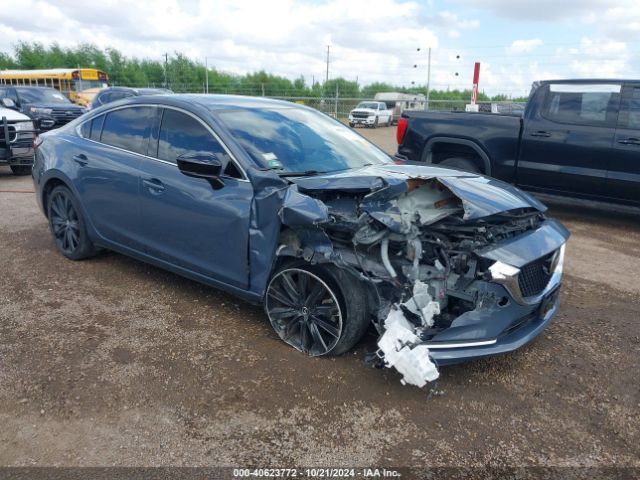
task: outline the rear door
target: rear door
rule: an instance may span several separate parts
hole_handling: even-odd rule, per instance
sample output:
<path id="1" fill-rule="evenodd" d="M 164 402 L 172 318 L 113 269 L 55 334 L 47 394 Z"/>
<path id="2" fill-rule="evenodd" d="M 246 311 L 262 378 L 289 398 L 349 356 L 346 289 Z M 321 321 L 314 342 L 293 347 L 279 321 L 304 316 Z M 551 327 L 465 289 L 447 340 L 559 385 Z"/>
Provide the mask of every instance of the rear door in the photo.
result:
<path id="1" fill-rule="evenodd" d="M 250 209 L 253 196 L 252 186 L 211 129 L 194 114 L 166 107 L 161 113 L 159 132 L 153 143 L 156 151 L 150 154 L 156 159 L 145 158 L 140 167 L 141 215 L 141 227 L 149 254 L 177 266 L 236 287 L 247 288 L 249 279 L 248 252 Z M 176 160 L 180 155 L 199 152 L 213 153 L 224 162 L 228 162 L 223 178 L 225 186 L 215 191 L 207 180 L 185 176 L 177 167 Z"/>
<path id="2" fill-rule="evenodd" d="M 81 136 L 86 140 L 76 145 L 71 145 L 67 151 L 69 155 L 65 160 L 75 168 L 74 184 L 80 195 L 91 222 L 100 236 L 119 245 L 141 251 L 144 245 L 140 242 L 139 227 L 139 165 L 147 151 L 154 107 L 142 106 L 134 106 L 112 110 L 81 125 L 80 130 Z"/>
<path id="3" fill-rule="evenodd" d="M 626 85 L 623 90 L 621 108 L 613 146 L 613 152 L 609 159 L 609 167 L 607 175 L 607 187 L 609 196 L 619 200 L 640 204 L 640 85 Z"/>
<path id="4" fill-rule="evenodd" d="M 620 101 L 621 84 L 613 82 L 604 84 L 549 84 L 542 87 L 546 90 L 540 93 L 540 108 L 525 120 L 518 166 L 518 184 L 536 190 L 563 193 L 573 193 L 587 197 L 601 197 L 606 194 L 608 159 L 611 153 Z"/>

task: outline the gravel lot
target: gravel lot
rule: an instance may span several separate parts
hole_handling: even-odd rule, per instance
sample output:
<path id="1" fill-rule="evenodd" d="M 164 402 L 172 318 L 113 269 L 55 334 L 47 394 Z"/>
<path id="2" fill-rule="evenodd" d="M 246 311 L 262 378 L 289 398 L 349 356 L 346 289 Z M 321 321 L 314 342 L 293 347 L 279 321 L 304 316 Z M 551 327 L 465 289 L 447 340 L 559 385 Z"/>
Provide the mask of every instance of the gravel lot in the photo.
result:
<path id="1" fill-rule="evenodd" d="M 12 177 L 8 169 L 0 169 L 0 465 L 97 466 L 101 465 L 352 466 L 601 466 L 640 466 L 640 218 L 555 205 L 551 210 L 571 231 L 561 310 L 554 323 L 531 345 L 511 355 L 443 369 L 437 388 L 442 394 L 428 398 L 425 390 L 402 386 L 396 372 L 365 367 L 362 353 L 373 348 L 375 337 L 369 334 L 356 351 L 339 358 L 306 358 L 278 340 L 262 311 L 231 296 L 117 254 L 107 252 L 87 262 L 70 262 L 56 252 L 45 221 L 34 201 L 30 177 Z M 395 128 L 358 130 L 390 152 L 395 150 Z"/>

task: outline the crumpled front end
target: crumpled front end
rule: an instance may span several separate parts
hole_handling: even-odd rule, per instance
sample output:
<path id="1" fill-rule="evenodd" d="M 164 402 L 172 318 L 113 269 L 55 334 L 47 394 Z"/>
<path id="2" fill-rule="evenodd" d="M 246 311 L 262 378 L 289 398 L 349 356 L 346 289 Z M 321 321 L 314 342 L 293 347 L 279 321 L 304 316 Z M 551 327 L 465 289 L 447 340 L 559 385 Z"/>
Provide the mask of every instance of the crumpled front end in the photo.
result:
<path id="1" fill-rule="evenodd" d="M 403 375 L 403 382 L 421 387 L 438 377 L 437 366 L 511 351 L 533 339 L 546 326 L 557 310 L 558 288 L 561 282 L 565 244 L 570 234 L 559 222 L 546 218 L 541 204 L 516 189 L 503 187 L 484 177 L 457 174 L 432 176 L 416 175 L 410 168 L 393 167 L 383 175 L 348 177 L 313 177 L 299 179 L 291 205 L 283 205 L 280 218 L 295 216 L 294 202 L 308 196 L 315 200 L 315 221 L 311 223 L 298 222 L 281 240 L 278 255 L 299 256 L 312 263 L 330 263 L 350 271 L 367 285 L 371 293 L 370 315 L 379 334 L 377 354 L 387 367 L 393 367 Z"/>

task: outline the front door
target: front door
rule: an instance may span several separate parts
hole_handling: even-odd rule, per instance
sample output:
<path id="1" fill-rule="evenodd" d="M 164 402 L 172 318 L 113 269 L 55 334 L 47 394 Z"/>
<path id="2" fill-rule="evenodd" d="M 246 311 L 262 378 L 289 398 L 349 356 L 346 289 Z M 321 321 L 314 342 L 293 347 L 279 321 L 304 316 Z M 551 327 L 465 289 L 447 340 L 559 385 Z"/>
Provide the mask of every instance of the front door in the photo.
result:
<path id="1" fill-rule="evenodd" d="M 546 92 L 540 98 L 540 108 L 530 118 L 526 118 L 521 143 L 521 151 L 518 163 L 518 183 L 526 188 L 554 193 L 573 193 L 587 197 L 599 197 L 606 194 L 607 162 L 611 151 L 619 107 L 621 84 L 558 84 L 545 85 Z"/>
<path id="2" fill-rule="evenodd" d="M 252 186 L 247 180 L 208 126 L 192 114 L 166 107 L 161 113 L 159 132 L 157 140 L 157 153 L 150 153 L 155 159 L 147 158 L 141 163 L 140 190 L 141 230 L 145 236 L 145 242 L 148 254 L 177 266 L 236 287 L 247 288 L 249 281 L 248 248 L 250 209 L 253 196 Z M 176 160 L 180 155 L 199 152 L 213 153 L 228 164 L 223 178 L 225 186 L 215 191 L 207 180 L 185 176 L 177 167 Z"/>

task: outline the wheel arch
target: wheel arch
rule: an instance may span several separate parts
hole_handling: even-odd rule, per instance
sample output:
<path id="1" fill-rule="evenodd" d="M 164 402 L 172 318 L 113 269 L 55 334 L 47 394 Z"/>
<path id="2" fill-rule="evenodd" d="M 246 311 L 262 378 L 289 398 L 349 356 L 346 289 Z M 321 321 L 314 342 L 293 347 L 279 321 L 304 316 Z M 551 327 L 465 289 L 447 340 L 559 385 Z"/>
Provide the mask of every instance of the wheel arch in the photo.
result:
<path id="1" fill-rule="evenodd" d="M 40 182 L 42 186 L 40 190 L 40 200 L 42 203 L 42 209 L 46 218 L 48 218 L 48 213 L 47 204 L 48 196 L 55 187 L 59 186 L 63 186 L 69 189 L 78 201 L 78 205 L 85 220 L 87 231 L 91 240 L 95 242 L 98 237 L 91 218 L 88 214 L 81 200 L 80 201 L 81 196 L 75 187 L 70 178 L 61 171 L 57 170 L 49 170 L 43 177 Z"/>
<path id="2" fill-rule="evenodd" d="M 450 137 L 439 136 L 430 138 L 425 144 L 421 160 L 426 163 L 437 164 L 446 158 L 437 158 L 438 149 L 443 148 L 445 152 L 449 148 L 452 154 L 448 158 L 459 156 L 465 157 L 476 162 L 481 169 L 483 174 L 491 176 L 491 162 L 487 153 L 483 150 L 479 144 L 472 140 Z"/>
<path id="3" fill-rule="evenodd" d="M 54 171 L 50 171 L 42 181 L 42 187 L 40 191 L 40 198 L 43 208 L 44 215 L 48 218 L 48 211 L 47 206 L 48 198 L 54 188 L 58 186 L 63 186 L 69 189 L 77 197 L 77 193 L 73 187 L 71 182 L 62 172 Z"/>

